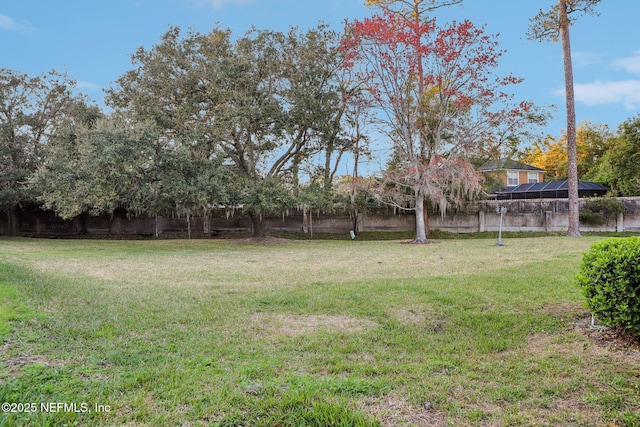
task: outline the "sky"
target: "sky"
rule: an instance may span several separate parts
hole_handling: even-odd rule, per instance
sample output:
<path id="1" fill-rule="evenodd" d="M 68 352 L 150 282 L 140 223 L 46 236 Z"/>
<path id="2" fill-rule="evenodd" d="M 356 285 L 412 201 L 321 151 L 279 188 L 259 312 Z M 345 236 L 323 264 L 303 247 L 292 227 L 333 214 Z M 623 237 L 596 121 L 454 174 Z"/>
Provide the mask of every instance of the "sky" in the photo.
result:
<path id="1" fill-rule="evenodd" d="M 78 82 L 78 88 L 103 107 L 103 91 L 125 72 L 133 68 L 130 57 L 140 46 L 151 48 L 172 25 L 207 32 L 218 24 L 239 36 L 252 27 L 285 31 L 294 25 L 303 30 L 323 22 L 340 31 L 346 20 L 363 19 L 376 11 L 364 6 L 364 0 L 23 0 L 0 0 L 0 67 L 23 72 L 33 76 L 52 70 L 66 72 Z M 640 0 L 603 0 L 597 7 L 600 16 L 582 16 L 571 29 L 575 84 L 577 121 L 607 124 L 614 132 L 620 123 L 639 114 L 640 106 Z M 542 131 L 557 138 L 566 127 L 563 61 L 560 43 L 530 41 L 525 37 L 529 21 L 541 8 L 548 9 L 556 0 L 464 0 L 463 5 L 440 9 L 435 14 L 441 24 L 454 20 L 470 19 L 477 26 L 485 25 L 487 33 L 498 34 L 501 47 L 506 51 L 501 60 L 500 75 L 512 74 L 525 80 L 514 90 L 518 99 L 531 101 L 541 106 L 556 106 L 551 110 L 553 118 Z"/>

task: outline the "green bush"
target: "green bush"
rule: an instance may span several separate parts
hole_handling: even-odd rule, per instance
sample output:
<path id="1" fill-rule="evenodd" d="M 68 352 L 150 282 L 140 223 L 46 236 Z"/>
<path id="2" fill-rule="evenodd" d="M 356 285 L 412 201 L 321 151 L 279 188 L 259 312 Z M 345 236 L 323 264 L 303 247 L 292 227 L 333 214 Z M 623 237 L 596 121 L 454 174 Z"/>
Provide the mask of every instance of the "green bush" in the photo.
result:
<path id="1" fill-rule="evenodd" d="M 584 205 L 580 210 L 580 222 L 592 225 L 601 225 L 607 222 L 611 218 L 624 211 L 624 204 L 614 197 L 596 197 L 592 198 L 587 198 Z"/>
<path id="2" fill-rule="evenodd" d="M 604 324 L 613 327 L 621 327 L 635 334 L 640 335 L 640 236 L 625 238 L 609 238 L 593 245 L 583 258 L 577 280 L 587 299 L 587 305 L 595 316 Z"/>

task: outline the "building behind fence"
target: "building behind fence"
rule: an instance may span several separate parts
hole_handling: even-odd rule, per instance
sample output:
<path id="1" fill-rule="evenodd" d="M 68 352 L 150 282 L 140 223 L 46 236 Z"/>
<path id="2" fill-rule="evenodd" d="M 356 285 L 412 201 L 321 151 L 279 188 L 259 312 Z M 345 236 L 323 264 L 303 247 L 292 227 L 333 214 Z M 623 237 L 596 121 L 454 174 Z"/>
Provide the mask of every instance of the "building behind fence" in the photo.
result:
<path id="1" fill-rule="evenodd" d="M 0 218 L 0 235 L 57 236 L 67 236 L 79 234 L 128 236 L 179 233 L 183 234 L 191 232 L 193 236 L 214 236 L 236 232 L 251 231 L 251 222 L 241 211 L 229 212 L 219 211 L 209 218 L 143 217 L 130 217 L 123 213 L 117 213 L 112 217 L 96 217 L 84 216 L 64 221 L 52 212 L 35 209 L 24 209 L 11 213 L 5 212 Z M 486 200 L 469 203 L 462 209 L 449 212 L 443 216 L 438 213 L 429 213 L 429 229 L 460 233 L 495 231 L 499 228 L 499 215 L 496 208 L 507 207 L 507 212 L 504 217 L 503 231 L 530 231 L 559 232 L 566 231 L 568 226 L 568 201 L 564 199 L 524 199 L 520 200 Z M 368 214 L 354 218 L 341 209 L 328 213 L 313 211 L 293 210 L 282 214 L 265 216 L 264 220 L 267 231 L 284 232 L 331 233 L 347 233 L 355 228 L 358 232 L 381 231 L 407 231 L 415 229 L 415 219 L 412 212 L 400 212 L 385 208 L 377 208 Z M 624 206 L 624 212 L 604 217 L 603 224 L 581 224 L 581 231 L 640 231 L 640 197 L 617 198 Z M 581 200 L 582 208 L 587 201 Z"/>

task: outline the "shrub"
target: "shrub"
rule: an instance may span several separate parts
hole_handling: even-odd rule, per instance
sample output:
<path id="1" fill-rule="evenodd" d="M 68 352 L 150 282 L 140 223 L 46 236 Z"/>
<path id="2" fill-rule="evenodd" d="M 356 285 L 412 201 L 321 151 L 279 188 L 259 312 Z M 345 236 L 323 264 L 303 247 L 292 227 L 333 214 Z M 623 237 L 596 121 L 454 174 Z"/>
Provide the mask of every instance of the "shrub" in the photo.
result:
<path id="1" fill-rule="evenodd" d="M 612 217 L 620 213 L 623 213 L 625 208 L 623 203 L 618 200 L 614 197 L 596 197 L 592 198 L 587 198 L 584 206 L 580 210 L 580 221 L 586 224 L 597 225 L 601 225 L 607 222 Z"/>
<path id="2" fill-rule="evenodd" d="M 613 327 L 621 327 L 632 333 L 640 335 L 640 236 L 636 236 L 628 238 L 609 238 L 593 245 L 583 258 L 577 280 L 587 299 L 587 305 L 595 316 L 604 324 Z"/>

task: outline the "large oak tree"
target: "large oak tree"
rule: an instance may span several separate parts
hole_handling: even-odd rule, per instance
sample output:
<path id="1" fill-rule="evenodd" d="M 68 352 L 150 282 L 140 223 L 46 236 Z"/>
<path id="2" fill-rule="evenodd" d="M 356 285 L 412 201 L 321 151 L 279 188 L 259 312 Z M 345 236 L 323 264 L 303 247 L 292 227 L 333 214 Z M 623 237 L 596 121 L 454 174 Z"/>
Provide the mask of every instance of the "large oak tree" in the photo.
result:
<path id="1" fill-rule="evenodd" d="M 190 217 L 196 214 L 205 215 L 208 210 L 228 200 L 227 191 L 229 180 L 219 160 L 202 158 L 183 144 L 162 134 L 154 123 L 146 122 L 130 122 L 114 116 L 110 116 L 86 123 L 73 121 L 65 124 L 50 138 L 47 157 L 30 179 L 30 186 L 39 194 L 38 198 L 46 208 L 53 210 L 63 219 L 82 218 L 86 215 L 112 215 L 116 209 L 125 210 L 134 215 L 145 215 L 156 216 L 175 213 L 186 216 L 190 225 Z M 160 232 L 156 223 L 156 235 Z"/>
<path id="2" fill-rule="evenodd" d="M 161 42 L 149 50 L 140 48 L 132 58 L 136 68 L 123 75 L 109 92 L 107 104 L 133 120 L 152 120 L 168 137 L 181 141 L 206 158 L 222 157 L 234 182 L 230 190 L 233 202 L 242 206 L 251 219 L 255 237 L 264 234 L 262 215 L 267 212 L 285 209 L 293 204 L 293 190 L 300 168 L 300 163 L 325 150 L 325 160 L 337 157 L 345 147 L 340 138 L 340 126 L 343 108 L 343 90 L 337 72 L 341 57 L 338 47 L 339 36 L 322 25 L 303 34 L 293 28 L 287 33 L 264 30 L 252 30 L 234 40 L 230 31 L 217 28 L 206 34 L 190 31 L 183 36 L 178 28 L 172 28 L 163 36 Z"/>
<path id="3" fill-rule="evenodd" d="M 84 114 L 90 108 L 83 97 L 74 93 L 75 82 L 67 75 L 53 71 L 33 77 L 17 71 L 1 68 L 0 73 L 0 209 L 7 212 L 10 234 L 16 234 L 18 229 L 17 212 L 20 206 L 36 202 L 37 191 L 27 185 L 27 180 L 46 156 L 46 147 L 52 135 L 64 121 L 79 113 Z"/>

